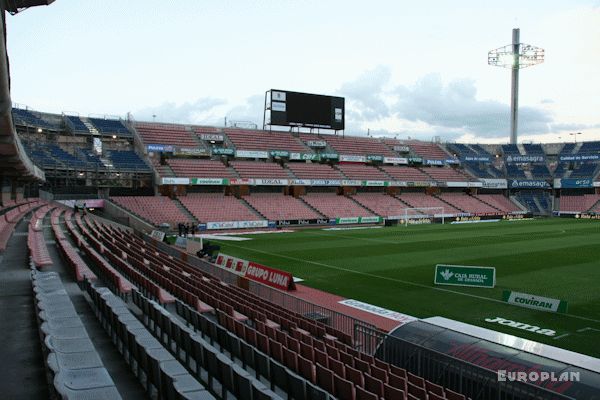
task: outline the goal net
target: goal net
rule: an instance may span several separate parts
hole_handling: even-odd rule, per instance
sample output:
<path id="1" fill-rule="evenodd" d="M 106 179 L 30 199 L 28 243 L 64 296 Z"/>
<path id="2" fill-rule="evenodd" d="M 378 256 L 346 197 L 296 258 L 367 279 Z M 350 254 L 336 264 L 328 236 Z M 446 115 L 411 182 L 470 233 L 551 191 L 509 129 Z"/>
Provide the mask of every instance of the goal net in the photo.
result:
<path id="1" fill-rule="evenodd" d="M 408 226 L 410 224 L 433 223 L 435 219 L 441 219 L 441 223 L 444 224 L 444 218 L 445 216 L 443 207 L 425 207 L 423 208 L 407 208 L 403 209 L 403 221 L 405 226 Z"/>

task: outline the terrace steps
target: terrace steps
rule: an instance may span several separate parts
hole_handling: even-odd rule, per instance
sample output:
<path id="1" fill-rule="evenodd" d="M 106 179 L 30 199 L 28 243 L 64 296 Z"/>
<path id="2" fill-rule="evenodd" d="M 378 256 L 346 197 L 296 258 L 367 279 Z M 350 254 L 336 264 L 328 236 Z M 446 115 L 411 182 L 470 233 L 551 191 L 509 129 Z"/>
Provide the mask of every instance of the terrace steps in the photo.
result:
<path id="1" fill-rule="evenodd" d="M 446 200 L 440 196 L 436 195 L 432 195 L 435 197 L 446 204 L 450 205 L 449 206 L 454 208 L 462 212 L 468 212 L 463 209 L 462 209 L 457 205 L 451 203 Z"/>
<path id="2" fill-rule="evenodd" d="M 88 129 L 92 135 L 100 135 L 100 134 L 96 127 L 86 118 L 81 118 L 80 116 L 80 118 L 83 123 Z"/>
<path id="3" fill-rule="evenodd" d="M 192 221 L 194 222 L 197 226 L 199 222 L 189 210 L 182 204 L 178 198 L 174 198 L 173 200 L 175 204 L 187 218 L 187 219 Z"/>

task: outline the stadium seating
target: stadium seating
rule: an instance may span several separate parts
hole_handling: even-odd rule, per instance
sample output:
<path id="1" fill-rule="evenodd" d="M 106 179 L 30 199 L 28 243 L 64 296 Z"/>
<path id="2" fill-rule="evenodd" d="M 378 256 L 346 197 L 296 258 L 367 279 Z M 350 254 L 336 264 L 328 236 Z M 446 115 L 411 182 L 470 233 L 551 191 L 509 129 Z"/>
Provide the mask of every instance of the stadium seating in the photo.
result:
<path id="1" fill-rule="evenodd" d="M 79 116 L 65 115 L 64 117 L 66 121 L 66 124 L 71 127 L 72 131 L 76 133 L 82 133 L 89 134 L 90 132 L 89 128 L 86 126 Z"/>
<path id="2" fill-rule="evenodd" d="M 590 162 L 586 162 L 582 163 L 577 163 L 574 167 L 570 176 L 568 177 L 577 178 L 590 178 L 596 175 L 596 172 L 598 168 L 598 164 Z"/>
<path id="3" fill-rule="evenodd" d="M 545 154 L 540 144 L 534 144 L 524 143 L 522 145 L 527 155 L 541 155 L 541 156 L 545 155 Z"/>
<path id="4" fill-rule="evenodd" d="M 524 170 L 520 168 L 515 164 L 506 164 L 506 174 L 507 178 L 521 178 L 525 179 L 526 177 Z"/>
<path id="5" fill-rule="evenodd" d="M 534 179 L 547 179 L 551 177 L 551 176 L 550 172 L 545 164 L 531 164 L 530 169 L 531 174 Z"/>
<path id="6" fill-rule="evenodd" d="M 150 169 L 143 160 L 133 151 L 123 151 L 111 150 L 109 157 L 113 164 L 114 168 L 122 170 L 127 170 L 127 169 L 147 171 Z"/>
<path id="7" fill-rule="evenodd" d="M 423 168 L 422 171 L 431 177 L 434 181 L 451 182 L 466 182 L 471 181 L 474 179 L 466 175 L 461 171 L 450 168 L 444 167 L 440 168 L 436 167 L 431 167 L 429 168 Z"/>
<path id="8" fill-rule="evenodd" d="M 298 163 L 291 163 L 287 164 L 287 168 L 294 174 L 294 176 L 300 179 L 317 179 L 340 180 L 345 178 L 339 171 L 326 164 L 296 162 Z"/>
<path id="9" fill-rule="evenodd" d="M 264 151 L 279 150 L 294 152 L 312 152 L 307 146 L 303 145 L 301 141 L 294 137 L 289 133 L 285 132 L 254 130 L 232 129 L 228 128 L 223 130 L 227 136 L 235 146 L 237 150 L 260 150 Z"/>
<path id="10" fill-rule="evenodd" d="M 233 178 L 234 176 L 222 162 L 203 159 L 180 159 L 175 158 L 167 160 L 167 164 L 171 167 L 176 176 L 195 178 Z"/>
<path id="11" fill-rule="evenodd" d="M 291 177 L 284 168 L 282 168 L 279 164 L 256 161 L 231 161 L 230 166 L 234 168 L 241 178 L 269 178 L 290 179 Z"/>
<path id="12" fill-rule="evenodd" d="M 404 144 L 409 146 L 411 151 L 416 155 L 421 157 L 425 159 L 434 160 L 445 160 L 451 158 L 438 144 L 416 141 L 404 141 L 403 145 Z"/>
<path id="13" fill-rule="evenodd" d="M 459 210 L 436 197 L 422 193 L 408 192 L 404 192 L 397 196 L 402 201 L 412 208 L 443 207 L 443 214 L 462 214 L 464 211 Z"/>
<path id="14" fill-rule="evenodd" d="M 340 164 L 336 166 L 348 179 L 355 180 L 389 180 L 388 176 L 378 168 L 361 164 L 353 164 L 350 163 L 346 164 Z"/>
<path id="15" fill-rule="evenodd" d="M 12 114 L 15 124 L 20 125 L 36 127 L 52 130 L 60 130 L 60 124 L 54 124 L 47 121 L 40 116 L 41 114 L 36 112 L 25 109 L 16 108 L 12 108 Z"/>
<path id="16" fill-rule="evenodd" d="M 186 196 L 179 197 L 180 201 L 193 216 L 201 222 L 246 221 L 262 220 L 262 218 L 251 210 L 237 198 L 233 196 L 225 196 L 221 193 L 191 193 Z"/>
<path id="17" fill-rule="evenodd" d="M 269 220 L 287 220 L 310 219 L 316 219 L 323 217 L 300 200 L 291 196 L 285 196 L 281 194 L 269 193 L 254 193 L 243 197 L 243 199 L 262 215 Z"/>
<path id="18" fill-rule="evenodd" d="M 303 200 L 322 214 L 329 218 L 358 217 L 364 217 L 373 216 L 373 213 L 362 207 L 351 199 L 347 197 L 338 195 L 334 193 L 308 193 L 302 196 Z"/>
<path id="19" fill-rule="evenodd" d="M 371 193 L 367 192 L 365 193 L 357 193 L 351 197 L 359 203 L 376 214 L 383 217 L 399 216 L 404 214 L 404 210 L 408 206 L 394 197 L 383 193 Z"/>
<path id="20" fill-rule="evenodd" d="M 548 213 L 550 210 L 550 203 L 548 199 L 548 195 L 545 193 L 527 190 L 523 190 L 517 193 L 516 197 L 519 202 L 524 205 L 532 212 L 537 214 L 544 213 Z"/>
<path id="21" fill-rule="evenodd" d="M 494 207 L 482 202 L 478 198 L 462 193 L 442 193 L 437 196 L 444 201 L 450 204 L 455 208 L 471 214 L 480 215 L 497 215 L 501 211 Z"/>
<path id="22" fill-rule="evenodd" d="M 131 133 L 123 123 L 121 120 L 110 119 L 92 118 L 88 118 L 90 122 L 94 125 L 101 134 L 105 135 L 109 135 L 116 134 L 120 136 L 131 136 Z"/>
<path id="23" fill-rule="evenodd" d="M 600 201 L 600 195 L 594 194 L 586 194 L 582 195 L 562 195 L 560 198 L 560 212 L 585 212 L 593 209 L 596 204 Z"/>
<path id="24" fill-rule="evenodd" d="M 329 147 L 330 147 L 339 154 L 348 155 L 379 155 L 393 157 L 398 156 L 383 143 L 377 139 L 367 137 L 351 136 L 325 135 L 318 135 L 302 134 L 301 136 L 302 140 L 307 141 L 311 140 L 315 141 L 322 140 L 326 141 Z"/>
<path id="25" fill-rule="evenodd" d="M 497 170 L 491 164 L 469 163 L 464 165 L 465 170 L 470 171 L 474 176 L 482 178 L 500 178 L 501 172 Z"/>
<path id="26" fill-rule="evenodd" d="M 143 219 L 148 221 L 153 225 L 157 226 L 163 223 L 168 223 L 173 228 L 179 223 L 189 222 L 189 218 L 178 208 L 174 201 L 167 197 L 161 196 L 149 196 L 145 197 L 111 197 L 111 201 L 135 214 Z"/>
<path id="27" fill-rule="evenodd" d="M 405 181 L 411 181 L 415 182 L 420 181 L 432 181 L 431 177 L 418 168 L 409 167 L 389 166 L 382 166 L 381 168 L 385 173 L 391 177 L 396 180 Z"/>
<path id="28" fill-rule="evenodd" d="M 504 196 L 499 194 L 479 194 L 474 196 L 481 201 L 490 205 L 495 208 L 496 208 L 505 213 L 518 212 L 523 212 L 516 204 L 514 204 L 511 200 Z"/>
<path id="29" fill-rule="evenodd" d="M 506 144 L 501 146 L 503 154 L 506 156 L 511 155 L 521 155 L 521 154 L 517 145 L 515 144 Z"/>
<path id="30" fill-rule="evenodd" d="M 151 144 L 171 145 L 192 148 L 197 148 L 199 144 L 193 137 L 191 132 L 187 130 L 185 126 L 179 125 L 153 124 L 147 123 L 136 123 L 135 128 L 146 145 Z"/>

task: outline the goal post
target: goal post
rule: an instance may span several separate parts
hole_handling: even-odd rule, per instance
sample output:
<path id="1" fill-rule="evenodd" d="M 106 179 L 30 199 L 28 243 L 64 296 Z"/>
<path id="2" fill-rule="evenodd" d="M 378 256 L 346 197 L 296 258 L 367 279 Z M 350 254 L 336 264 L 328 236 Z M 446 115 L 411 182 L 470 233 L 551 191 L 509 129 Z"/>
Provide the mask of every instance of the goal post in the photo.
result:
<path id="1" fill-rule="evenodd" d="M 432 221 L 436 218 L 441 218 L 441 223 L 444 224 L 445 222 L 444 217 L 445 219 L 444 208 L 442 207 L 424 207 L 420 208 L 403 208 L 404 225 L 408 227 L 410 220 L 425 219 L 431 219 Z"/>

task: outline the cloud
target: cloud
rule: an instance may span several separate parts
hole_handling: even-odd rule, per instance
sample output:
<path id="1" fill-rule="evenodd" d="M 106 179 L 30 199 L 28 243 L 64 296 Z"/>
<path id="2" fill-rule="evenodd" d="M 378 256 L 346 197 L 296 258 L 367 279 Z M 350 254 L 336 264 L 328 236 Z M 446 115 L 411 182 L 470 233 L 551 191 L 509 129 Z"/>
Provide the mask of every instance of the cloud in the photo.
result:
<path id="1" fill-rule="evenodd" d="M 456 80 L 444 85 L 439 75 L 433 74 L 424 77 L 411 86 L 400 86 L 396 89 L 397 101 L 392 110 L 398 118 L 410 121 L 420 121 L 437 128 L 459 130 L 463 133 L 470 133 L 480 137 L 502 137 L 508 135 L 510 128 L 510 111 L 508 105 L 492 100 L 478 100 L 476 96 L 477 92 L 474 81 L 468 79 Z M 525 106 L 519 108 L 519 132 L 525 134 L 542 134 L 549 132 L 549 125 L 553 120 L 549 112 L 538 108 Z"/>
<path id="2" fill-rule="evenodd" d="M 594 124 L 569 123 L 552 123 L 551 128 L 552 132 L 565 132 L 567 131 L 572 132 L 600 128 L 600 123 Z"/>
<path id="3" fill-rule="evenodd" d="M 378 120 L 389 116 L 390 112 L 389 108 L 385 100 L 385 90 L 391 79 L 391 71 L 389 67 L 385 66 L 376 66 L 378 67 L 365 72 L 355 79 L 342 85 L 338 92 L 347 99 L 346 110 L 347 120 L 353 121 L 362 120 Z"/>
<path id="4" fill-rule="evenodd" d="M 134 117 L 139 120 L 144 120 L 149 121 L 155 119 L 158 121 L 195 124 L 213 120 L 216 118 L 218 109 L 228 102 L 224 99 L 207 97 L 198 99 L 194 101 L 177 104 L 173 102 L 165 102 L 157 106 L 149 107 L 134 112 Z"/>

